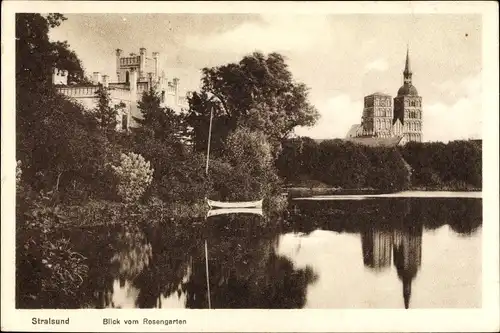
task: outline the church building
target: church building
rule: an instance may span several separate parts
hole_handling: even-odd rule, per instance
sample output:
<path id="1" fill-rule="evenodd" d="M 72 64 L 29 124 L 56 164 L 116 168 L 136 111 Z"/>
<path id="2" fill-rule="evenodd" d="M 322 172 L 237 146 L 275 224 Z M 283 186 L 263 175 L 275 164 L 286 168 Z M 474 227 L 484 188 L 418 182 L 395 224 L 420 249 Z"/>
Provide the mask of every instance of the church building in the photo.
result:
<path id="1" fill-rule="evenodd" d="M 92 85 L 67 85 L 67 73 L 55 70 L 53 74 L 53 82 L 56 86 L 57 91 L 79 102 L 86 108 L 90 110 L 94 109 L 97 104 L 96 92 L 101 85 L 107 88 L 110 94 L 112 106 L 123 102 L 126 106 L 117 117 L 117 130 L 126 130 L 137 125 L 132 117 L 141 118 L 141 113 L 137 106 L 142 97 L 142 93 L 153 87 L 161 94 L 162 106 L 170 108 L 177 112 L 188 107 L 187 98 L 180 94 L 179 78 L 167 79 L 164 72 L 160 70 L 160 55 L 157 51 L 148 56 L 146 48 L 140 48 L 139 54 L 131 53 L 124 57 L 122 49 L 117 49 L 115 54 L 116 68 L 116 81 L 110 82 L 108 75 L 102 75 L 98 72 L 94 72 L 92 78 Z"/>
<path id="2" fill-rule="evenodd" d="M 422 142 L 422 97 L 418 95 L 418 91 L 412 83 L 412 72 L 410 63 L 409 50 L 407 49 L 406 61 L 403 73 L 404 82 L 397 92 L 397 96 L 393 99 L 390 95 L 378 92 L 372 94 L 364 97 L 364 107 L 362 117 L 361 124 L 353 125 L 347 134 L 346 139 L 358 143 L 372 145 L 401 145 L 411 141 Z"/>

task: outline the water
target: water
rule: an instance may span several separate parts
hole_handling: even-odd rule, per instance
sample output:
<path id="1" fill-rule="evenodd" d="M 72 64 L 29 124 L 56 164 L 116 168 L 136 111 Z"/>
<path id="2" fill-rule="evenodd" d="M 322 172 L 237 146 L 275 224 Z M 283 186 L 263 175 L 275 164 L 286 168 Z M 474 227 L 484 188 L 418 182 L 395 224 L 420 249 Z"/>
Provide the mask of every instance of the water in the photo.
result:
<path id="1" fill-rule="evenodd" d="M 89 275 L 84 282 L 76 302 L 66 307 L 119 308 L 208 308 L 208 296 L 212 308 L 481 308 L 481 247 L 482 203 L 480 197 L 430 198 L 405 196 L 372 198 L 368 200 L 309 200 L 291 201 L 289 208 L 282 218 L 269 219 L 258 215 L 240 214 L 212 216 L 206 221 L 185 220 L 180 227 L 174 228 L 129 224 L 69 231 L 75 248 L 89 258 Z M 206 257 L 211 294 L 207 295 Z M 45 307 L 49 305 L 35 302 L 26 307 Z"/>

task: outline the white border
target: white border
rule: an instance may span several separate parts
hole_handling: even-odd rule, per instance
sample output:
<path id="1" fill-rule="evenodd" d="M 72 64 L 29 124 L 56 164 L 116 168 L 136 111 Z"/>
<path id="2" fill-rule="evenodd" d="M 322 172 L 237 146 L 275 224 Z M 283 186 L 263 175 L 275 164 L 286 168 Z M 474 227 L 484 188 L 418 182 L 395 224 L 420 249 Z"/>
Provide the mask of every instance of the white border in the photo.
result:
<path id="1" fill-rule="evenodd" d="M 2 169 L 1 174 L 2 188 L 1 312 L 1 330 L 44 331 L 269 331 L 435 331 L 499 331 L 499 288 L 498 141 L 499 88 L 498 83 L 498 6 L 497 2 L 293 2 L 99 2 L 3 1 L 2 6 L 2 135 L 1 139 Z M 313 310 L 79 310 L 15 310 L 14 299 L 15 263 L 14 258 L 15 210 L 15 111 L 14 92 L 15 82 L 14 59 L 14 16 L 16 12 L 103 13 L 168 13 L 280 13 L 318 13 L 347 14 L 360 13 L 375 14 L 404 13 L 427 14 L 477 13 L 483 16 L 483 82 L 483 149 L 483 171 L 484 175 L 483 198 L 483 308 L 474 310 Z M 101 321 L 104 317 L 139 319 L 146 317 L 154 319 L 187 319 L 188 325 L 164 326 L 103 326 Z M 31 326 L 32 316 L 45 317 L 71 317 L 71 326 Z"/>

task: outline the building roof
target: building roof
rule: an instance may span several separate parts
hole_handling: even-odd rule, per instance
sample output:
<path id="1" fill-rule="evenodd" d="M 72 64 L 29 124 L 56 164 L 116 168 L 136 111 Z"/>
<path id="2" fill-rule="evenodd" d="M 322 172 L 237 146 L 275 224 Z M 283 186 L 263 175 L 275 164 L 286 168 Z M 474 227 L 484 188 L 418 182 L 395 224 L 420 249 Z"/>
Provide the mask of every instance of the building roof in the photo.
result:
<path id="1" fill-rule="evenodd" d="M 354 136 L 356 136 L 357 132 L 360 130 L 361 126 L 361 124 L 355 124 L 354 126 L 353 124 L 347 133 L 346 137 L 348 138 Z"/>
<path id="2" fill-rule="evenodd" d="M 384 96 L 391 97 L 391 95 L 386 93 L 380 92 L 375 92 L 371 94 L 364 97 L 379 96 Z"/>
<path id="3" fill-rule="evenodd" d="M 414 86 L 410 84 L 405 84 L 399 88 L 397 95 L 400 96 L 418 96 L 418 92 L 415 86 Z"/>
<path id="4" fill-rule="evenodd" d="M 396 147 L 401 142 L 402 138 L 401 136 L 398 136 L 394 137 L 385 138 L 375 137 L 365 137 L 347 138 L 344 140 L 349 141 L 358 144 L 359 144 L 372 147 Z"/>

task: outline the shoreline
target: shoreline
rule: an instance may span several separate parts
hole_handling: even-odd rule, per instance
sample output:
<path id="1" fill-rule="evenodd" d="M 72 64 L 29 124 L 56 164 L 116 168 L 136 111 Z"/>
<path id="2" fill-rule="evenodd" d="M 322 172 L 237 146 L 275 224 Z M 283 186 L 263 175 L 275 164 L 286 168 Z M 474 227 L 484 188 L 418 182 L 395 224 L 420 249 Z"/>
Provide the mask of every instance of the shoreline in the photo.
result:
<path id="1" fill-rule="evenodd" d="M 290 198 L 315 196 L 336 195 L 342 196 L 347 195 L 375 195 L 394 194 L 402 192 L 482 192 L 482 188 L 460 188 L 438 187 L 434 188 L 414 187 L 401 191 L 397 191 L 369 189 L 345 189 L 329 187 L 283 187 L 283 195 L 286 195 Z"/>

